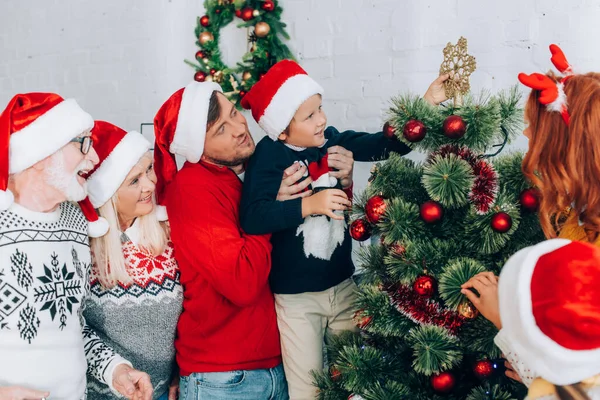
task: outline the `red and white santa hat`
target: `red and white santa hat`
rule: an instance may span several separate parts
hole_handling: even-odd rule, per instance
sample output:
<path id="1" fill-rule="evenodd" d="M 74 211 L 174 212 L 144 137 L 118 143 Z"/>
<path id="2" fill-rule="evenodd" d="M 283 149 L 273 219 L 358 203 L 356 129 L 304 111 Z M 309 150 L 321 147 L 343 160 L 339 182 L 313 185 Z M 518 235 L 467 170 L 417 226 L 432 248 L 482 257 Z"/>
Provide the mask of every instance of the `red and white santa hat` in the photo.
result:
<path id="1" fill-rule="evenodd" d="M 261 78 L 241 100 L 241 105 L 246 109 L 250 109 L 255 120 L 272 140 L 277 140 L 279 135 L 287 128 L 300 106 L 309 98 L 316 94 L 323 95 L 324 89 L 305 72 L 296 62 L 289 60 L 282 60 L 271 67 L 267 73 Z"/>
<path id="2" fill-rule="evenodd" d="M 93 119 L 89 114 L 81 109 L 74 99 L 66 100 L 54 93 L 27 93 L 14 95 L 0 116 L 0 172 L 0 210 L 8 209 L 14 200 L 14 195 L 7 189 L 9 175 L 23 171 L 56 152 L 74 138 L 91 129 L 93 125 Z"/>
<path id="3" fill-rule="evenodd" d="M 103 205 L 113 197 L 131 170 L 150 148 L 150 142 L 139 133 L 135 131 L 127 132 L 113 124 L 103 121 L 96 121 L 92 133 L 92 138 L 94 142 L 94 147 L 99 158 L 99 162 L 96 166 L 87 176 L 87 183 L 88 197 L 79 203 L 89 222 L 88 234 L 92 237 L 98 237 L 107 233 L 108 227 L 103 218 L 99 218 L 95 210 Z"/>
<path id="4" fill-rule="evenodd" d="M 503 333 L 521 359 L 544 379 L 556 385 L 567 385 L 576 383 L 600 373 L 600 249 L 590 244 L 562 239 L 553 239 L 519 251 L 508 260 L 501 273 L 499 283 L 500 314 Z"/>
<path id="5" fill-rule="evenodd" d="M 185 158 L 189 163 L 197 163 L 203 155 L 210 98 L 215 91 L 222 92 L 221 86 L 213 82 L 192 82 L 185 87 L 175 92 L 162 106 L 157 113 L 154 120 L 155 138 L 155 147 L 154 151 L 156 176 L 157 174 L 156 197 L 158 204 L 163 204 L 165 188 L 173 179 L 177 171 L 175 155 L 179 155 Z M 160 206 L 161 212 L 165 212 L 164 208 Z"/>

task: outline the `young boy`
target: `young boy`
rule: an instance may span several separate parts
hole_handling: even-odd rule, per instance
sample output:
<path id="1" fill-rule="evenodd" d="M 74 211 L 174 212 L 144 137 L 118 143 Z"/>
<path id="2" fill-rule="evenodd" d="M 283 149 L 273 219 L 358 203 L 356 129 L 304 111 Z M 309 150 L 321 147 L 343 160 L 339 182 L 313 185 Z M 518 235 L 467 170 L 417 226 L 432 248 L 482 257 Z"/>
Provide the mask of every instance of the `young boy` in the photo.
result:
<path id="1" fill-rule="evenodd" d="M 339 145 L 352 152 L 356 161 L 372 161 L 386 159 L 392 151 L 404 155 L 411 149 L 402 142 L 385 138 L 381 132 L 374 134 L 350 131 L 340 133 L 333 127 L 326 128 L 327 118 L 321 107 L 323 89 L 296 62 L 285 60 L 274 65 L 267 73 L 242 99 L 242 107 L 251 110 L 254 118 L 267 134 L 258 144 L 246 172 L 241 205 L 241 226 L 247 234 L 272 234 L 272 267 L 269 280 L 275 296 L 283 359 L 291 399 L 315 399 L 316 391 L 309 371 L 323 368 L 323 341 L 326 331 L 333 333 L 356 328 L 352 320 L 352 309 L 356 286 L 351 278 L 354 271 L 351 255 L 352 245 L 342 213 L 352 205 L 338 181 L 329 175 L 328 148 Z M 295 161 L 308 169 L 307 174 L 312 180 L 312 196 L 284 201 L 276 200 L 284 170 Z"/>

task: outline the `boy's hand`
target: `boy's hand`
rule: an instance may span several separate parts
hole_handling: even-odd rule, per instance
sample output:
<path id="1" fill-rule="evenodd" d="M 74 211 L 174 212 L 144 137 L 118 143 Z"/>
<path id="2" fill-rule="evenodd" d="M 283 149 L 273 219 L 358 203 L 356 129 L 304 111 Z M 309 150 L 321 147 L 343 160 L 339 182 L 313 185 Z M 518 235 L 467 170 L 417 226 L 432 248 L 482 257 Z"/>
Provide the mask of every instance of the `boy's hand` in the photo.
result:
<path id="1" fill-rule="evenodd" d="M 343 211 L 352 206 L 351 202 L 343 191 L 338 189 L 326 189 L 302 200 L 302 216 L 306 217 L 310 215 L 325 215 L 336 220 L 343 220 L 345 216 L 335 214 L 334 211 L 339 210 Z"/>
<path id="2" fill-rule="evenodd" d="M 330 168 L 334 168 L 338 171 L 330 171 L 329 174 L 339 180 L 343 189 L 349 188 L 353 182 L 353 168 L 354 164 L 353 153 L 343 147 L 336 145 L 328 148 L 328 164 Z"/>
<path id="3" fill-rule="evenodd" d="M 499 311 L 498 288 L 498 277 L 491 272 L 482 272 L 473 277 L 461 286 L 462 288 L 461 293 L 465 295 L 480 312 L 487 319 L 495 325 L 499 329 L 501 329 L 501 323 Z M 479 294 L 479 296 L 469 289 L 474 288 Z"/>
<path id="4" fill-rule="evenodd" d="M 423 97 L 426 101 L 432 105 L 438 105 L 443 101 L 447 100 L 443 83 L 450 78 L 450 74 L 441 75 L 431 83 L 429 87 Z"/>

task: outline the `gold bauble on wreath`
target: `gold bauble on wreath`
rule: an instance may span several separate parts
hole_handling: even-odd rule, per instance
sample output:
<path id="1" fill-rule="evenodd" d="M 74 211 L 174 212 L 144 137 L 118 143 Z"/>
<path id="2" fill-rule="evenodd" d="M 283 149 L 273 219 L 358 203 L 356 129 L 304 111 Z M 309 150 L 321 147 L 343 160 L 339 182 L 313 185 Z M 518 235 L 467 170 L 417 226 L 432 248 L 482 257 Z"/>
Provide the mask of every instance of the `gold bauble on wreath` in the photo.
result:
<path id="1" fill-rule="evenodd" d="M 477 309 L 470 301 L 466 300 L 464 300 L 464 301 L 460 303 L 458 309 L 458 313 L 467 319 L 474 319 L 479 315 L 479 311 Z"/>
<path id="2" fill-rule="evenodd" d="M 255 26 L 255 32 L 256 36 L 262 38 L 268 35 L 270 31 L 271 28 L 268 23 L 264 22 L 258 22 Z"/>
<path id="3" fill-rule="evenodd" d="M 251 72 L 247 71 L 245 71 L 242 76 L 242 80 L 244 81 L 248 81 L 252 76 Z"/>
<path id="4" fill-rule="evenodd" d="M 214 40 L 214 37 L 212 33 L 207 31 L 203 31 L 199 36 L 199 42 L 201 45 L 205 45 L 206 43 Z"/>

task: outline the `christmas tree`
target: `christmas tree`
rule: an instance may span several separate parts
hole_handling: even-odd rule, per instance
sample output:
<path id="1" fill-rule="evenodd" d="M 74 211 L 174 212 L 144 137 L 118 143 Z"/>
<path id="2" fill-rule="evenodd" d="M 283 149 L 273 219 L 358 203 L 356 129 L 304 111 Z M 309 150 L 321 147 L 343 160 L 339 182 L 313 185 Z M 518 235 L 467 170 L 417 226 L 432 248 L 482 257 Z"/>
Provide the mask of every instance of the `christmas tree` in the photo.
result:
<path id="1" fill-rule="evenodd" d="M 524 397 L 523 386 L 506 378 L 500 353 L 493 341 L 497 331 L 493 324 L 483 318 L 461 292 L 461 285 L 482 270 L 498 273 L 508 258 L 520 249 L 544 239 L 537 218 L 538 194 L 521 174 L 522 154 L 502 154 L 505 145 L 522 131 L 522 111 L 517 88 L 495 95 L 468 96 L 468 74 L 474 70 L 474 59 L 466 54 L 466 45 L 461 37 L 458 47 L 464 47 L 457 61 L 456 49 L 449 45 L 445 51 L 447 59 L 455 59 L 454 65 L 442 65 L 442 72 L 455 71 L 457 76 L 448 82 L 447 92 L 456 100 L 445 106 L 432 106 L 417 96 L 404 95 L 394 99 L 384 131 L 389 137 L 404 141 L 414 149 L 427 153 L 426 160 L 420 164 L 396 155 L 374 167 L 366 192 L 357 198 L 350 231 L 354 239 L 362 241 L 372 236 L 380 238 L 372 245 L 364 248 L 361 254 L 363 272 L 355 319 L 361 331 L 331 338 L 328 342 L 329 371 L 314 374 L 321 399 L 365 399 L 369 400 L 428 399 L 506 400 Z M 472 62 L 471 71 L 464 66 Z"/>

